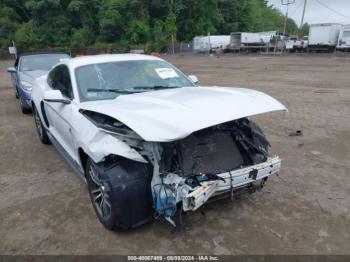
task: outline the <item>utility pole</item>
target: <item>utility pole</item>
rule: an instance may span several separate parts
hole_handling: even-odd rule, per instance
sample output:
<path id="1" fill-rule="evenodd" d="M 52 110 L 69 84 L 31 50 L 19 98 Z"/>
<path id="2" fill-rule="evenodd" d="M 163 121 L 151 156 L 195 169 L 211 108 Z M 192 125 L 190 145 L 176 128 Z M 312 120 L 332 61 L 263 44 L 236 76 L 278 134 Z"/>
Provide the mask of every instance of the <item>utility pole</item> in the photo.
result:
<path id="1" fill-rule="evenodd" d="M 174 56 L 175 52 L 175 43 L 174 34 L 171 35 L 172 49 L 172 53 Z M 175 10 L 174 0 L 169 1 L 171 2 L 171 8 L 173 13 L 176 13 L 174 12 Z"/>
<path id="2" fill-rule="evenodd" d="M 299 30 L 301 34 L 302 32 L 302 30 L 304 22 L 305 13 L 307 4 L 307 0 L 304 0 L 304 6 L 301 20 L 300 29 Z"/>
<path id="3" fill-rule="evenodd" d="M 281 0 L 281 4 L 284 5 L 288 6 L 287 7 L 287 9 L 285 17 L 284 25 L 283 36 L 286 34 L 286 29 L 288 16 L 289 10 L 289 5 L 294 4 L 295 2 L 295 0 Z"/>

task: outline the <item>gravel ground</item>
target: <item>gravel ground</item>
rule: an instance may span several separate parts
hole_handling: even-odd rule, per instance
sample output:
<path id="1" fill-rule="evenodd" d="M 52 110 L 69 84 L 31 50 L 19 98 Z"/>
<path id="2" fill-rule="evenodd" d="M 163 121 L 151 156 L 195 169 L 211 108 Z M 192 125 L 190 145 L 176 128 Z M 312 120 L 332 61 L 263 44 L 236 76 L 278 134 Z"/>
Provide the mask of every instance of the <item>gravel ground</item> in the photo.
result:
<path id="1" fill-rule="evenodd" d="M 52 147 L 40 144 L 35 134 L 32 116 L 21 114 L 9 77 L 5 69 L 12 61 L 0 61 L 0 254 L 217 254 L 350 254 L 350 161 L 350 59 L 346 57 L 323 56 L 296 56 L 276 57 L 226 55 L 220 58 L 204 56 L 164 57 L 186 73 L 198 75 L 201 85 L 239 86 L 256 89 L 267 93 L 278 99 L 288 107 L 289 113 L 278 112 L 254 117 L 264 130 L 272 145 L 271 151 L 284 159 L 283 168 L 279 176 L 272 177 L 262 192 L 241 197 L 233 202 L 226 200 L 209 204 L 204 209 L 206 214 L 194 213 L 188 214 L 188 223 L 181 233 L 174 233 L 170 225 L 161 220 L 134 230 L 114 232 L 107 231 L 98 221 L 95 215 L 85 186 Z M 303 129 L 303 136 L 289 137 L 288 132 L 296 129 Z"/>

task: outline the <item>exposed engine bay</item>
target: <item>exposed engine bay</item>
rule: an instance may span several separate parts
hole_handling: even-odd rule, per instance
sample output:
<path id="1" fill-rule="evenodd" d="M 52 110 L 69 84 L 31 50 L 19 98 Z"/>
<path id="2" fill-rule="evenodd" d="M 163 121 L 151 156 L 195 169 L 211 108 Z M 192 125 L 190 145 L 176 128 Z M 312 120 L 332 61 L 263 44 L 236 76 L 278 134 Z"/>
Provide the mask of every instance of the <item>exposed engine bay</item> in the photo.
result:
<path id="1" fill-rule="evenodd" d="M 265 183 L 267 176 L 278 171 L 280 166 L 280 159 L 269 156 L 268 149 L 270 145 L 260 128 L 246 117 L 242 119 L 219 125 L 195 132 L 183 140 L 159 144 L 160 157 L 159 166 L 155 165 L 152 182 L 153 203 L 158 215 L 165 217 L 168 221 L 175 225 L 171 217 L 175 215 L 177 203 L 182 202 L 182 207 L 184 211 L 196 210 L 216 194 L 231 193 L 238 188 L 244 186 L 251 186 L 249 182 L 264 178 L 261 182 L 261 186 Z M 242 177 L 242 172 L 234 172 L 246 170 L 246 177 L 242 179 L 248 182 L 238 186 L 234 182 L 234 178 L 239 181 Z"/>

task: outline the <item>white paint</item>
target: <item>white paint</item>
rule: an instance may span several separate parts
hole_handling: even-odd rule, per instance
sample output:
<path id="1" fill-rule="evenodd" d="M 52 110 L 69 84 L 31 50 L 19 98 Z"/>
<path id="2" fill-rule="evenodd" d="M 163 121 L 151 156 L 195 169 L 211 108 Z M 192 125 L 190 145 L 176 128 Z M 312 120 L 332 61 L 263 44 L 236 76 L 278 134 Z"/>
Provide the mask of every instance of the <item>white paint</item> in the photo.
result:
<path id="1" fill-rule="evenodd" d="M 81 108 L 102 113 L 110 116 L 122 122 L 132 129 L 140 136 L 147 141 L 167 142 L 181 139 L 196 131 L 222 123 L 242 118 L 278 110 L 287 110 L 282 104 L 273 98 L 261 92 L 253 90 L 240 88 L 214 87 L 186 87 L 184 88 L 172 89 L 140 93 L 136 94 L 120 96 L 113 100 L 86 102 L 81 104 Z"/>

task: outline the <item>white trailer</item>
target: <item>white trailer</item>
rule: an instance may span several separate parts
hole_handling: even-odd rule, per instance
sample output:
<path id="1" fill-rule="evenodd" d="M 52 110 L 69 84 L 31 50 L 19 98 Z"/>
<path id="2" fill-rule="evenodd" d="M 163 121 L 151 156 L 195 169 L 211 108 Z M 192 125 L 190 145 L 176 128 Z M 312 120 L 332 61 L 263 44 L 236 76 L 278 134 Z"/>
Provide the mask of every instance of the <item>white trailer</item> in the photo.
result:
<path id="1" fill-rule="evenodd" d="M 341 29 L 339 35 L 337 47 L 338 50 L 346 51 L 350 51 L 350 25 L 343 25 Z"/>
<path id="2" fill-rule="evenodd" d="M 260 46 L 265 44 L 261 38 L 260 33 L 240 32 L 234 32 L 236 33 L 231 33 L 230 48 L 233 49 L 248 46 Z"/>
<path id="3" fill-rule="evenodd" d="M 310 51 L 315 50 L 326 50 L 331 51 L 335 49 L 337 45 L 338 41 L 339 34 L 342 26 L 341 24 L 331 23 L 326 23 L 322 24 L 314 24 L 310 25 L 309 37 L 308 48 Z"/>
<path id="4" fill-rule="evenodd" d="M 227 50 L 228 46 L 230 43 L 230 36 L 228 35 L 213 35 L 211 36 L 200 36 L 194 37 L 193 44 L 193 52 L 197 53 L 213 51 L 213 50 L 222 49 L 223 51 Z"/>
<path id="5" fill-rule="evenodd" d="M 261 41 L 265 43 L 265 44 L 269 44 L 274 37 L 277 36 L 277 31 L 267 31 L 265 32 L 259 32 Z"/>

